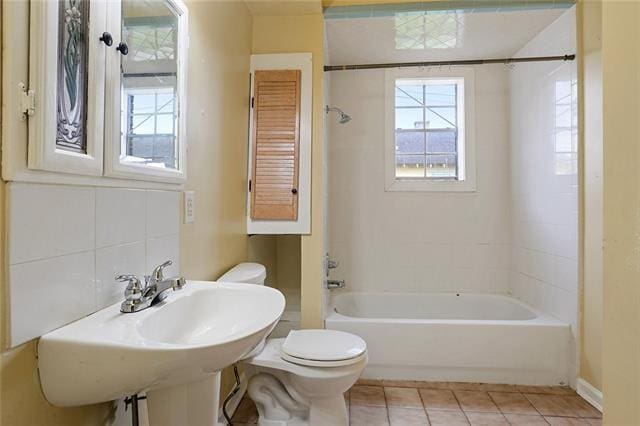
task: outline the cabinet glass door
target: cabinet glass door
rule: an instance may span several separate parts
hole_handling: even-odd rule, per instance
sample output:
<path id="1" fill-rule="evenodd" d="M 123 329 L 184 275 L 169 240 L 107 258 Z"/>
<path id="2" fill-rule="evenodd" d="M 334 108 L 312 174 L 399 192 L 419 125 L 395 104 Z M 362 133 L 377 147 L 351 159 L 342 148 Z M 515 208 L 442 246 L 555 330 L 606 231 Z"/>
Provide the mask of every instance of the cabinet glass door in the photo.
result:
<path id="1" fill-rule="evenodd" d="M 29 88 L 34 94 L 34 110 L 29 119 L 28 167 L 32 169 L 84 175 L 103 175 L 103 143 L 105 56 L 109 47 L 105 37 L 106 3 L 99 0 L 61 0 L 57 1 L 34 1 L 30 3 L 30 37 Z"/>
<path id="2" fill-rule="evenodd" d="M 105 164 L 107 173 L 118 176 L 144 175 L 163 181 L 179 181 L 184 179 L 185 161 L 184 121 L 181 112 L 184 106 L 184 62 L 186 46 L 186 11 L 180 3 L 166 0 L 123 0 L 120 5 L 119 34 L 116 49 L 110 60 L 117 63 L 117 73 L 114 84 L 108 86 L 108 90 L 114 90 L 119 103 L 109 109 L 114 112 L 113 125 L 120 131 L 108 135 L 107 144 L 111 144 L 111 165 Z"/>

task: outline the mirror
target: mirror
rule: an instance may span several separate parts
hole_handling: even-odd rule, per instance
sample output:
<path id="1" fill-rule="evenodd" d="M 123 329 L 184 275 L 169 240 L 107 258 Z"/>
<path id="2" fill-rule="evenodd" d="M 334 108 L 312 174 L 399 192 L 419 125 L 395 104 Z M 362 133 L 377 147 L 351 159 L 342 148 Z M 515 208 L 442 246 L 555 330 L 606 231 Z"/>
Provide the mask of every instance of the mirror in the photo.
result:
<path id="1" fill-rule="evenodd" d="M 123 0 L 122 5 L 122 42 L 118 47 L 121 57 L 121 139 L 120 162 L 129 165 L 175 170 L 180 169 L 179 123 L 178 80 L 179 36 L 178 32 L 179 14 L 169 1 L 163 0 Z"/>

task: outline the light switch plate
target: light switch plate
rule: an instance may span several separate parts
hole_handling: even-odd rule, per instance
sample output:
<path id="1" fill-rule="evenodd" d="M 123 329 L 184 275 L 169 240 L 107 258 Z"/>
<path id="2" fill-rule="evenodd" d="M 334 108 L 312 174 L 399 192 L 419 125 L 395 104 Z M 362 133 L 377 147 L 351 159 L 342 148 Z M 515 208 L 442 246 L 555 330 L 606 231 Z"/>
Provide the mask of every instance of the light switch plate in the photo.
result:
<path id="1" fill-rule="evenodd" d="M 184 224 L 195 223 L 195 191 L 184 191 Z"/>

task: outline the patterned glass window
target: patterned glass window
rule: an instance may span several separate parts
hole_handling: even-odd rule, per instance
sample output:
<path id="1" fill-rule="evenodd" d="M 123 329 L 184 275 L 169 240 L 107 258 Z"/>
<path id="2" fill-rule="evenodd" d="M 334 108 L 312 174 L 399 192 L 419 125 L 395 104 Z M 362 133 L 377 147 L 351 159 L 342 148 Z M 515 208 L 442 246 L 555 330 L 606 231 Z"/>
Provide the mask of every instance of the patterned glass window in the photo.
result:
<path id="1" fill-rule="evenodd" d="M 58 51 L 57 95 L 57 120 L 56 143 L 57 148 L 86 154 L 87 78 L 88 48 L 86 40 L 88 32 L 89 12 L 89 0 L 60 0 L 59 6 Z"/>

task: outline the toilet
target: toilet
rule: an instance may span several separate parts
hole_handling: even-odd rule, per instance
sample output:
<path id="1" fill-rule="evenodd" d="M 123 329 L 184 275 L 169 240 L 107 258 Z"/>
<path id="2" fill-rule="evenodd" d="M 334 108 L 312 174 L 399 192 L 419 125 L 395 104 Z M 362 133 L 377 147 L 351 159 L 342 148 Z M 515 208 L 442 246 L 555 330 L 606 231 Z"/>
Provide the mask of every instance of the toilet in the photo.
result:
<path id="1" fill-rule="evenodd" d="M 348 425 L 348 413 L 343 395 L 358 379 L 367 362 L 366 343 L 359 336 L 335 330 L 315 329 L 311 330 L 291 330 L 285 338 L 267 338 L 241 360 L 250 379 L 247 390 L 250 398 L 255 402 L 259 416 L 258 425 L 263 426 L 344 426 Z M 265 266 L 255 263 L 242 263 L 231 269 L 219 278 L 219 282 L 247 283 L 263 285 L 267 276 Z"/>

